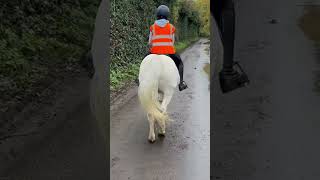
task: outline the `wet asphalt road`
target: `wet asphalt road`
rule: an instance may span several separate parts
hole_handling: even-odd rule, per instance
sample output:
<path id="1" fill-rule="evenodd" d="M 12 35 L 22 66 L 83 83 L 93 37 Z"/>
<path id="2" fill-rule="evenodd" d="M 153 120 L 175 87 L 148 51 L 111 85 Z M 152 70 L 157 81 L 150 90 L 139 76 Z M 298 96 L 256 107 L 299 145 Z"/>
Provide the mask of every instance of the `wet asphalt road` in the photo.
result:
<path id="1" fill-rule="evenodd" d="M 54 133 L 42 138 L 43 140 L 34 144 L 32 148 L 25 152 L 23 158 L 18 161 L 6 174 L 0 176 L 0 180 L 41 180 L 87 180 L 91 179 L 98 180 L 104 180 L 109 179 L 107 172 L 106 147 L 102 138 L 99 132 L 98 124 L 93 118 L 90 111 L 89 102 L 85 101 L 72 112 L 70 112 L 66 120 L 54 130 Z"/>
<path id="2" fill-rule="evenodd" d="M 228 180 L 320 180 L 320 140 L 320 116 L 319 75 L 320 63 L 319 48 L 320 36 L 319 21 L 320 15 L 319 0 L 308 1 L 308 7 L 305 0 L 272 0 L 266 1 L 242 0 L 237 2 L 236 10 L 237 14 L 235 59 L 240 61 L 252 82 L 249 87 L 240 89 L 228 94 L 221 94 L 217 79 L 213 79 L 214 87 L 211 104 L 212 110 L 214 136 L 210 138 L 214 148 L 212 156 L 214 160 L 211 165 L 213 169 L 213 179 Z M 268 22 L 272 18 L 278 21 L 274 24 Z"/>
<path id="3" fill-rule="evenodd" d="M 111 180 L 157 180 L 172 180 L 205 180 L 209 179 L 210 165 L 209 154 L 210 146 L 209 142 L 210 124 L 210 100 L 209 77 L 206 73 L 209 66 L 209 53 L 208 49 L 210 44 L 209 40 L 205 39 L 201 40 L 185 51 L 180 55 L 184 62 L 185 72 L 185 80 L 188 84 L 189 88 L 181 92 L 177 90 L 168 107 L 169 115 L 173 121 L 167 126 L 166 135 L 164 139 L 157 138 L 155 144 L 150 144 L 147 139 L 148 135 L 149 127 L 146 115 L 141 110 L 137 96 L 133 97 L 127 104 L 118 110 L 111 113 L 111 139 L 110 143 L 111 175 Z"/>

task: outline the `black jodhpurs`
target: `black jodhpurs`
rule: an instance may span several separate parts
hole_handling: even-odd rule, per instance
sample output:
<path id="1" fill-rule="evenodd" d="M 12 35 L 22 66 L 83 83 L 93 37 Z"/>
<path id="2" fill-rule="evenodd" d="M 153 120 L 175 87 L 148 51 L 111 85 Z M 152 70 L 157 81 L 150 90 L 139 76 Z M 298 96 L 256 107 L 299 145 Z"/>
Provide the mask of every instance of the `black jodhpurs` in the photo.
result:
<path id="1" fill-rule="evenodd" d="M 183 80 L 183 72 L 184 66 L 180 56 L 177 54 L 164 54 L 170 57 L 174 62 L 175 63 L 179 73 L 180 77 L 180 82 L 184 81 Z M 150 54 L 152 53 L 147 53 L 146 56 Z"/>
<path id="2" fill-rule="evenodd" d="M 210 9 L 212 14 L 213 14 L 216 21 L 219 29 L 220 35 L 224 48 L 223 47 L 224 55 L 224 59 L 223 64 L 224 68 L 232 68 L 233 66 L 234 50 L 235 28 L 235 17 L 234 0 L 213 0 L 210 5 Z"/>
<path id="3" fill-rule="evenodd" d="M 168 54 L 168 55 L 175 63 L 178 69 L 180 77 L 180 82 L 184 81 L 183 80 L 183 72 L 184 66 L 180 56 L 177 54 Z"/>

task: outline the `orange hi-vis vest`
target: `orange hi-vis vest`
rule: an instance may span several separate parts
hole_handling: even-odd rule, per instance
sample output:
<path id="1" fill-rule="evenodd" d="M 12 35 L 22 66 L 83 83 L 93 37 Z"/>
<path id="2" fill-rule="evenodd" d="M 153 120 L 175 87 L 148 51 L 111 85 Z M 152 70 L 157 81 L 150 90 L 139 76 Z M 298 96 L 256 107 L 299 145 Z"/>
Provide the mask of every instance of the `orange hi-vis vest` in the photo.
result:
<path id="1" fill-rule="evenodd" d="M 161 27 L 155 24 L 153 24 L 150 28 L 151 33 L 152 31 L 151 44 L 151 48 L 150 52 L 153 54 L 175 54 L 175 52 L 176 52 L 174 47 L 173 40 L 174 36 L 173 36 L 175 32 L 175 28 L 172 24 L 168 23 L 163 27 Z"/>

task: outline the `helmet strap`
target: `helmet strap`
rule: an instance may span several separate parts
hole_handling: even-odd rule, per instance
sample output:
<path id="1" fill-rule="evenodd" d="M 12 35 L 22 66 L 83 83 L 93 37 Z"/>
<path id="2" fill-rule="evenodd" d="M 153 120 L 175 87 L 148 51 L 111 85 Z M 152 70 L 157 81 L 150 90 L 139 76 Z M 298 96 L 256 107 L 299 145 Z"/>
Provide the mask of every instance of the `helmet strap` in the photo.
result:
<path id="1" fill-rule="evenodd" d="M 166 19 L 167 21 L 167 17 L 163 16 L 159 16 L 157 17 L 158 21 L 160 19 Z"/>

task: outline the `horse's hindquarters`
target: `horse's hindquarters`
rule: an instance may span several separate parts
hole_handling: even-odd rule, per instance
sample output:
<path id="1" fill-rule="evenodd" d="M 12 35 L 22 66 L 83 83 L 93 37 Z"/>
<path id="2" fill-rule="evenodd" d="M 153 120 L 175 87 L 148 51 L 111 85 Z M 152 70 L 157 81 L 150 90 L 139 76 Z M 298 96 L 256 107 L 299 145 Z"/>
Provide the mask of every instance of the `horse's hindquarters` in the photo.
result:
<path id="1" fill-rule="evenodd" d="M 167 106 L 169 103 L 176 87 L 179 81 L 179 73 L 174 62 L 170 57 L 163 55 L 148 55 L 142 62 L 140 66 L 139 79 L 140 83 L 138 91 L 139 99 L 142 106 L 147 113 L 150 127 L 149 136 L 149 140 L 153 142 L 155 141 L 154 125 L 156 121 L 160 125 L 161 129 L 160 133 L 164 135 L 165 131 L 165 124 L 168 119 L 168 116 L 166 112 Z"/>

